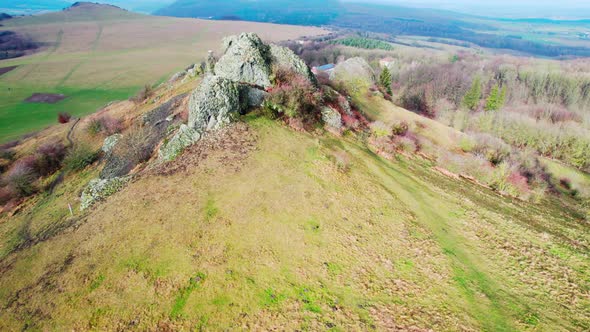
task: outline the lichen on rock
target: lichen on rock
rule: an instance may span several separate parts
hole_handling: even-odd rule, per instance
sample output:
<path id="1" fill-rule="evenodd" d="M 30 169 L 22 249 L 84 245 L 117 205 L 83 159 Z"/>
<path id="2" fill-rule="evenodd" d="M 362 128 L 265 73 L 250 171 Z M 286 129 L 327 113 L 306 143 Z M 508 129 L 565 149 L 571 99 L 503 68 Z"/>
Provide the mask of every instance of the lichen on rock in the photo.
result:
<path id="1" fill-rule="evenodd" d="M 177 133 L 167 142 L 163 144 L 159 151 L 159 159 L 165 161 L 169 161 L 173 160 L 184 151 L 184 149 L 197 142 L 202 136 L 195 130 L 183 124 L 179 129 Z"/>
<path id="2" fill-rule="evenodd" d="M 206 130 L 212 130 L 220 128 L 229 122 L 238 115 L 242 107 L 240 100 L 238 84 L 228 79 L 212 75 L 208 75 L 203 81 L 199 87 L 192 93 L 189 103 L 189 115 L 188 126 L 200 133 Z"/>
<path id="3" fill-rule="evenodd" d="M 243 33 L 238 36 L 232 36 L 224 39 L 225 52 L 216 64 L 214 69 L 215 75 L 237 82 L 248 83 L 266 88 L 271 86 L 270 76 L 269 53 L 269 46 L 263 43 L 259 36 L 253 33 Z"/>
<path id="4" fill-rule="evenodd" d="M 130 179 L 130 177 L 117 177 L 119 178 L 103 179 L 95 179 L 91 180 L 87 187 L 83 192 L 81 197 L 81 201 L 80 210 L 83 211 L 93 206 L 96 202 L 101 201 L 121 190 L 128 182 Z"/>
<path id="5" fill-rule="evenodd" d="M 107 154 L 111 153 L 118 142 L 122 136 L 121 134 L 115 134 L 105 138 L 102 148 L 102 151 L 106 154 Z"/>
<path id="6" fill-rule="evenodd" d="M 306 78 L 313 83 L 318 84 L 315 76 L 305 62 L 292 51 L 288 48 L 273 44 L 270 47 L 271 62 L 272 66 L 274 66 L 290 70 L 301 75 Z"/>
<path id="7" fill-rule="evenodd" d="M 340 129 L 342 126 L 342 117 L 340 113 L 330 107 L 323 107 L 321 111 L 322 119 L 325 124 L 329 127 L 336 129 Z"/>

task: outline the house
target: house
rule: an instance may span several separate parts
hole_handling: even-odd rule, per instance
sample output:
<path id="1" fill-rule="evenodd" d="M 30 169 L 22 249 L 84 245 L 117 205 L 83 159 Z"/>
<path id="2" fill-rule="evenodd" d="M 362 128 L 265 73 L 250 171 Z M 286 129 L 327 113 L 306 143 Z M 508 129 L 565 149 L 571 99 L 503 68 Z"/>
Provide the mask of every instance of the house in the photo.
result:
<path id="1" fill-rule="evenodd" d="M 316 75 L 322 72 L 328 73 L 329 74 L 334 70 L 335 66 L 334 64 L 327 64 L 320 66 L 316 66 L 312 68 L 312 72 Z"/>
<path id="2" fill-rule="evenodd" d="M 390 65 L 391 65 L 395 63 L 395 59 L 391 57 L 385 57 L 379 61 L 380 66 L 383 68 L 388 67 L 389 69 Z"/>

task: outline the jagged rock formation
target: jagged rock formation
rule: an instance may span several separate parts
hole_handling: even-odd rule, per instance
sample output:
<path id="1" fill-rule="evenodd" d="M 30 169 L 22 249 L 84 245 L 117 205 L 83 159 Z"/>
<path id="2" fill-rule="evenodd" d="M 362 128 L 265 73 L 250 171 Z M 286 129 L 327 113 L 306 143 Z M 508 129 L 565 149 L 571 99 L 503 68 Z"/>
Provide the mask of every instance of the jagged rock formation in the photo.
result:
<path id="1" fill-rule="evenodd" d="M 260 38 L 254 33 L 244 33 L 238 36 L 232 36 L 228 37 L 223 40 L 225 50 L 223 55 L 216 64 L 214 69 L 215 75 L 237 82 L 246 83 L 266 88 L 271 86 L 270 76 L 271 72 L 270 63 L 270 49 L 268 45 L 264 44 Z"/>
<path id="2" fill-rule="evenodd" d="M 216 64 L 212 64 L 213 55 L 209 53 L 208 68 L 205 78 L 198 88 L 192 93 L 189 103 L 189 117 L 188 126 L 180 128 L 176 135 L 163 144 L 159 152 L 160 158 L 164 160 L 172 160 L 186 148 L 201 138 L 206 131 L 219 129 L 229 123 L 240 114 L 244 113 L 250 108 L 260 106 L 267 94 L 263 89 L 272 86 L 272 69 L 281 67 L 286 68 L 302 75 L 315 84 L 315 77 L 307 65 L 290 50 L 286 48 L 274 45 L 267 45 L 254 33 L 244 33 L 237 36 L 232 36 L 224 39 L 224 53 Z"/>
<path id="3" fill-rule="evenodd" d="M 315 75 L 311 71 L 307 64 L 292 51 L 288 48 L 276 45 L 270 45 L 271 65 L 280 67 L 288 69 L 293 71 L 305 77 L 313 83 L 317 84 Z"/>
<path id="4" fill-rule="evenodd" d="M 218 76 L 209 75 L 204 79 L 199 88 L 194 91 L 189 102 L 189 115 L 188 126 L 196 131 L 201 132 L 208 130 L 215 130 L 230 122 L 244 107 L 240 102 L 240 92 L 239 85 L 234 81 Z"/>

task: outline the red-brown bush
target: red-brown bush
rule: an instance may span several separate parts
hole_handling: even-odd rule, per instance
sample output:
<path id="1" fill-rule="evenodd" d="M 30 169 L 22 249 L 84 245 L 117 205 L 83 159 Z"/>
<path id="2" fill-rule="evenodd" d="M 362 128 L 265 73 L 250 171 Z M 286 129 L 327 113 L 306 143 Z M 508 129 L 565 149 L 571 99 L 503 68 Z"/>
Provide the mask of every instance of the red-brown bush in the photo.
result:
<path id="1" fill-rule="evenodd" d="M 36 160 L 36 170 L 41 176 L 45 176 L 51 174 L 59 169 L 66 154 L 66 150 L 65 146 L 61 143 L 48 143 L 41 146 L 37 149 Z"/>
<path id="2" fill-rule="evenodd" d="M 60 112 L 58 115 L 58 121 L 60 124 L 64 124 L 69 122 L 71 120 L 72 116 L 68 113 L 64 112 Z"/>

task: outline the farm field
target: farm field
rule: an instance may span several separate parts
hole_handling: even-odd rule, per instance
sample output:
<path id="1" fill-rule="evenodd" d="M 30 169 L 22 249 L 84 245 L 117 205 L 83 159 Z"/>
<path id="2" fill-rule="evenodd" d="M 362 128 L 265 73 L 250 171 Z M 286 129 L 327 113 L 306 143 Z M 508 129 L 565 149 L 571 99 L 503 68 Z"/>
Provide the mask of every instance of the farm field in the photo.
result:
<path id="1" fill-rule="evenodd" d="M 173 73 L 202 60 L 209 50 L 216 50 L 222 37 L 227 35 L 250 31 L 260 34 L 264 39 L 277 41 L 324 33 L 322 29 L 310 27 L 297 27 L 245 22 L 228 22 L 146 16 L 125 11 L 115 7 L 95 5 L 84 5 L 60 12 L 5 21 L 0 30 L 16 31 L 44 44 L 42 51 L 25 57 L 0 61 L 0 68 L 18 66 L 17 68 L 0 76 L 0 142 L 10 141 L 54 123 L 59 112 L 67 112 L 75 116 L 81 116 L 94 112 L 110 101 L 125 99 L 131 96 L 146 84 L 152 85 L 164 81 Z M 55 104 L 39 104 L 22 102 L 34 93 L 48 93 L 65 94 L 67 98 Z"/>

